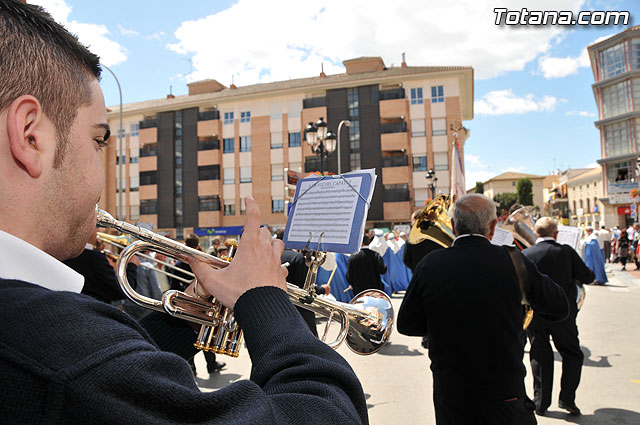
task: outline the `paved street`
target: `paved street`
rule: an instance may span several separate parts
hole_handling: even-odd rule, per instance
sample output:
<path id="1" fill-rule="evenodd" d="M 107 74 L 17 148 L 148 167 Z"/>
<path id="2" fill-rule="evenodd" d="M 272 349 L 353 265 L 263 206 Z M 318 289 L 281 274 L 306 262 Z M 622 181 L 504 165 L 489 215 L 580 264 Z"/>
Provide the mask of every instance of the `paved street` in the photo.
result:
<path id="1" fill-rule="evenodd" d="M 640 277 L 640 272 L 621 272 L 618 265 L 608 266 L 609 286 L 588 286 L 585 305 L 578 318 L 581 343 L 585 358 L 581 383 L 579 388 L 576 402 L 583 414 L 577 418 L 559 410 L 555 401 L 544 417 L 538 417 L 538 423 L 542 425 L 572 423 L 589 425 L 640 424 Z M 432 382 L 427 351 L 421 347 L 419 338 L 406 337 L 394 331 L 391 343 L 378 354 L 370 356 L 360 356 L 353 354 L 344 344 L 338 351 L 348 360 L 360 378 L 367 397 L 371 424 L 435 424 L 432 402 Z M 209 378 L 202 354 L 197 355 L 198 383 L 203 389 L 216 390 L 236 380 L 248 378 L 250 370 L 250 361 L 247 353 L 244 349 L 238 359 L 218 357 L 228 365 L 220 374 Z M 556 354 L 554 396 L 556 401 L 559 388 L 560 356 Z M 402 299 L 402 294 L 393 296 L 393 302 L 397 312 Z M 531 396 L 532 386 L 530 372 L 527 374 L 527 389 Z M 527 348 L 525 363 L 529 369 Z M 321 332 L 325 326 L 318 324 L 318 328 Z"/>

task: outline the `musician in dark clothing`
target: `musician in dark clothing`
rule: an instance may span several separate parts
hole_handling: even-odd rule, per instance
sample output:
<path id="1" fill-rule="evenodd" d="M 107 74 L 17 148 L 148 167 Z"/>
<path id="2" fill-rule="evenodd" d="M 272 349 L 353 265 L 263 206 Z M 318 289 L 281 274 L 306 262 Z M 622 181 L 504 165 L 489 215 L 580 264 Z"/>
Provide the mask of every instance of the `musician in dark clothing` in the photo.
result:
<path id="1" fill-rule="evenodd" d="M 89 242 L 79 256 L 63 261 L 64 264 L 81 274 L 84 278 L 84 285 L 81 292 L 103 302 L 110 303 L 114 301 L 124 300 L 126 297 L 116 279 L 116 275 L 113 267 L 109 262 L 105 254 L 93 248 L 96 241 L 96 234 L 94 230 L 93 235 Z M 136 289 L 137 261 L 135 256 L 133 261 L 128 263 L 126 269 L 127 278 L 132 288 Z"/>
<path id="2" fill-rule="evenodd" d="M 524 250 L 523 254 L 536 265 L 539 271 L 547 275 L 561 286 L 569 301 L 570 313 L 564 321 L 549 323 L 534 313 L 534 318 L 527 332 L 531 344 L 530 358 L 534 383 L 534 400 L 537 414 L 543 415 L 551 404 L 552 396 L 554 357 L 550 341 L 551 335 L 554 344 L 562 358 L 562 367 L 561 390 L 559 396 L 559 406 L 573 414 L 580 414 L 580 410 L 575 403 L 576 390 L 579 384 L 584 356 L 580 347 L 576 322 L 577 312 L 577 290 L 576 281 L 581 284 L 593 282 L 595 278 L 593 273 L 582 260 L 575 250 L 567 245 L 561 245 L 556 242 L 558 232 L 557 223 L 549 217 L 542 217 L 536 222 L 535 231 L 538 238 L 535 245 Z"/>
<path id="3" fill-rule="evenodd" d="M 522 294 L 513 262 L 506 248 L 490 243 L 497 222 L 496 209 L 492 200 L 481 194 L 471 194 L 460 197 L 452 207 L 452 225 L 456 238 L 450 248 L 434 251 L 424 258 L 417 267 L 397 316 L 398 332 L 412 336 L 428 335 L 430 343 L 429 355 L 433 374 L 433 396 L 437 425 L 459 424 L 527 425 L 536 423 L 533 402 L 527 398 L 524 385 L 525 369 L 522 361 L 524 350 L 521 340 L 523 321 Z M 555 320 L 564 319 L 568 313 L 568 305 L 563 290 L 545 275 L 540 274 L 530 261 L 521 256 L 528 278 L 528 299 L 536 314 Z"/>
<path id="4" fill-rule="evenodd" d="M 350 256 L 348 260 L 347 267 L 346 279 L 356 295 L 365 290 L 370 289 L 374 289 L 383 290 L 383 285 L 381 279 L 381 275 L 387 272 L 387 268 L 382 257 L 376 252 L 367 248 L 371 242 L 371 237 L 365 233 L 363 239 L 362 246 L 359 252 Z"/>

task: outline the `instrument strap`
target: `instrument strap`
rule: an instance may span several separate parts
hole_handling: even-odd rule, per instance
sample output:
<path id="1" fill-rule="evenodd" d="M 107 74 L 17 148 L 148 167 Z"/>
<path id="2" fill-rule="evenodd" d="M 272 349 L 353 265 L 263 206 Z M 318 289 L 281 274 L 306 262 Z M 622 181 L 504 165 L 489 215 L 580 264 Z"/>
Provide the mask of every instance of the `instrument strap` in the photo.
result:
<path id="1" fill-rule="evenodd" d="M 530 305 L 528 300 L 529 288 L 529 281 L 527 277 L 526 268 L 523 260 L 522 255 L 519 250 L 515 247 L 511 246 L 505 246 L 510 256 L 514 266 L 517 276 L 519 282 L 520 290 L 522 297 L 522 304 L 526 305 Z"/>

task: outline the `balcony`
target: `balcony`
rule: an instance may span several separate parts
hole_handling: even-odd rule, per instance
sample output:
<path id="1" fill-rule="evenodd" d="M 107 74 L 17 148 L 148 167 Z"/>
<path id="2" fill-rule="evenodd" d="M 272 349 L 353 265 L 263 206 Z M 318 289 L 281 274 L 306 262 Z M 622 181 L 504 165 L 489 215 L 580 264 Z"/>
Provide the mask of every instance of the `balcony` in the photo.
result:
<path id="1" fill-rule="evenodd" d="M 140 129 L 139 132 L 139 142 L 141 145 L 144 144 L 153 143 L 157 142 L 157 127 L 152 127 L 150 128 Z"/>
<path id="2" fill-rule="evenodd" d="M 380 117 L 384 119 L 403 119 L 408 116 L 408 102 L 404 98 L 400 99 L 394 99 L 382 101 L 379 103 L 380 113 Z M 406 130 L 406 122 L 405 125 L 405 132 Z"/>
<path id="3" fill-rule="evenodd" d="M 383 207 L 384 221 L 396 221 L 409 222 L 412 211 L 412 206 L 410 201 L 403 201 L 399 202 L 384 202 Z"/>
<path id="4" fill-rule="evenodd" d="M 382 168 L 382 182 L 384 185 L 399 184 L 407 184 L 411 178 L 411 174 L 408 166 L 404 166 L 400 167 L 386 167 Z M 407 199 L 403 197 L 408 196 L 409 195 L 404 194 L 402 199 Z"/>
<path id="5" fill-rule="evenodd" d="M 381 151 L 397 151 L 408 150 L 409 144 L 409 136 L 407 132 L 402 132 L 398 133 L 389 133 L 381 134 Z"/>
<path id="6" fill-rule="evenodd" d="M 219 120 L 220 118 L 220 114 L 219 110 L 211 110 L 207 111 L 202 111 L 198 113 L 198 121 Z"/>
<path id="7" fill-rule="evenodd" d="M 157 127 L 157 121 L 154 117 L 154 119 L 147 119 L 140 121 L 139 125 L 139 129 L 141 130 L 146 129 L 153 128 Z"/>
<path id="8" fill-rule="evenodd" d="M 379 93 L 379 100 L 382 101 L 390 100 L 395 99 L 405 99 L 405 92 L 404 88 L 400 87 L 397 88 L 385 90 L 381 90 Z"/>
<path id="9" fill-rule="evenodd" d="M 326 97 L 313 97 L 315 98 L 304 99 L 303 102 L 303 109 L 306 109 L 320 107 L 325 107 L 326 105 Z"/>
<path id="10" fill-rule="evenodd" d="M 406 133 L 407 131 L 407 123 L 405 122 L 397 122 L 393 123 L 381 123 L 380 126 L 380 133 L 382 134 L 401 133 Z"/>

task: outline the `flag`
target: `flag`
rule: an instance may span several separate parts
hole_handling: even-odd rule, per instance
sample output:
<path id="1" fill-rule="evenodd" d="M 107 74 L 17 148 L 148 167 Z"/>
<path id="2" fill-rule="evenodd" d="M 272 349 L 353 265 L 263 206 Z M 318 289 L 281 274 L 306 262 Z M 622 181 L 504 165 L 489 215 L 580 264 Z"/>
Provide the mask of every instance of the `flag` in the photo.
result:
<path id="1" fill-rule="evenodd" d="M 457 138 L 454 138 L 453 149 L 452 147 L 451 188 L 451 192 L 452 198 L 454 202 L 460 197 L 466 193 L 465 186 L 465 178 L 462 170 L 463 170 L 461 159 L 459 153 L 458 148 Z"/>

